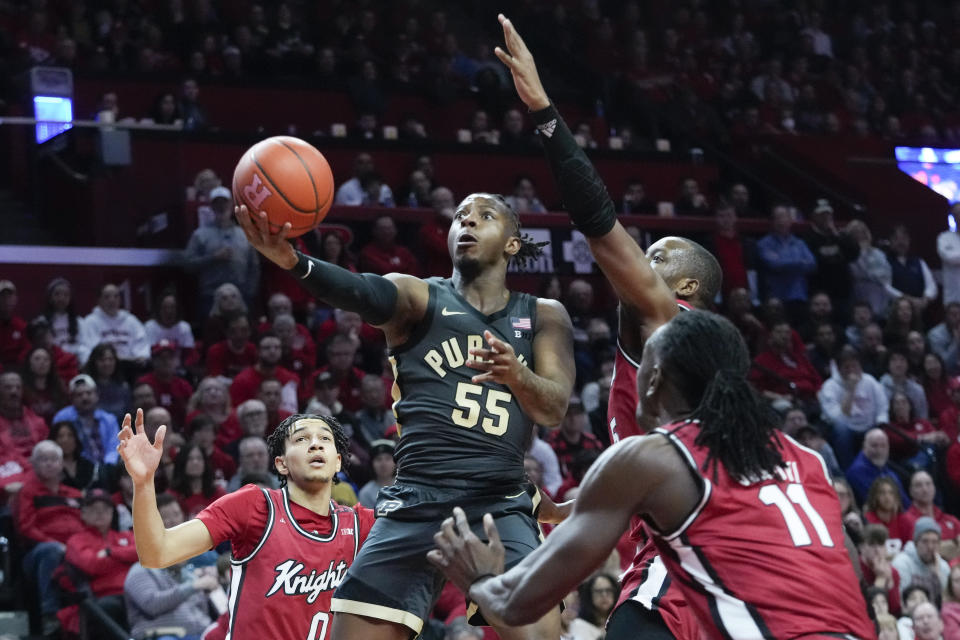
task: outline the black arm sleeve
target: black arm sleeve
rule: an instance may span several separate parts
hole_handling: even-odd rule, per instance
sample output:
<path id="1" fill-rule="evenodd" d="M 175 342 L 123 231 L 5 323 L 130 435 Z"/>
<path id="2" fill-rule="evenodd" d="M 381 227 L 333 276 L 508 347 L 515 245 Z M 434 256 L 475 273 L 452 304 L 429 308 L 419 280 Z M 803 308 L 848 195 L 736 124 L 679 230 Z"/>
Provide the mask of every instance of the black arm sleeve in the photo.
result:
<path id="1" fill-rule="evenodd" d="M 398 294 L 396 284 L 381 276 L 369 273 L 357 274 L 340 267 L 297 252 L 298 262 L 290 271 L 312 295 L 335 308 L 358 313 L 365 322 L 374 325 L 382 325 L 394 315 Z"/>
<path id="2" fill-rule="evenodd" d="M 531 113 L 538 130 L 563 203 L 576 227 L 587 236 L 596 237 L 604 235 L 612 229 L 616 221 L 615 208 L 606 188 L 589 159 L 577 143 L 555 106 L 551 104 L 548 108 Z"/>

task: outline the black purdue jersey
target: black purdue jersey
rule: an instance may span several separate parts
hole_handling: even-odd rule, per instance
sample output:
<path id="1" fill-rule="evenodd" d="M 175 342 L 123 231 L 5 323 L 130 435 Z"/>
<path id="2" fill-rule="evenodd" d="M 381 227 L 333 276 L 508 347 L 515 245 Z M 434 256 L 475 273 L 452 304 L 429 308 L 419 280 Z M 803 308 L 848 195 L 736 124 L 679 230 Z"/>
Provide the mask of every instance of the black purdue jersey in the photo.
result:
<path id="1" fill-rule="evenodd" d="M 483 330 L 489 330 L 498 338 L 512 345 L 520 363 L 534 368 L 532 344 L 536 317 L 536 297 L 513 291 L 505 309 L 488 316 L 483 315 L 456 291 L 450 279 L 428 278 L 429 298 L 425 318 L 408 341 L 390 352 L 396 382 L 393 390 L 394 408 L 400 433 L 400 441 L 395 454 L 398 466 L 398 480 L 427 483 L 442 487 L 483 489 L 524 482 L 523 457 L 532 422 L 523 412 L 507 386 L 494 383 L 474 384 L 470 378 L 483 372 L 466 366 L 470 348 L 487 348 Z"/>

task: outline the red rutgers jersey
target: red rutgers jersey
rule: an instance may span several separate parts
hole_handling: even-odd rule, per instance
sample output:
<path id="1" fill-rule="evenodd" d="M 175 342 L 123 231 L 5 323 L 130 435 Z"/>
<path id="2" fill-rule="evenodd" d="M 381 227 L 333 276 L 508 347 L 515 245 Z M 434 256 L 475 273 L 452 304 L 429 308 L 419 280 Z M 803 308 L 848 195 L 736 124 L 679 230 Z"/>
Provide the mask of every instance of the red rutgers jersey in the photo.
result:
<path id="1" fill-rule="evenodd" d="M 644 521 L 635 515 L 631 520 L 630 540 L 636 545 L 636 551 L 630 567 L 621 575 L 621 589 L 617 607 L 630 599 L 649 610 L 659 612 L 672 635 L 680 640 L 698 640 L 701 636 L 700 626 L 682 594 L 676 587 L 670 588 L 671 580 L 652 540 L 645 528 Z M 638 404 L 637 375 L 639 363 L 632 359 L 618 344 L 613 378 L 609 395 L 608 412 L 610 437 L 612 444 L 627 437 L 645 434 L 639 427 L 636 417 Z M 686 302 L 677 301 L 681 311 L 690 308 Z"/>
<path id="2" fill-rule="evenodd" d="M 355 510 L 331 502 L 331 529 L 323 536 L 303 529 L 292 514 L 286 489 L 262 490 L 267 499 L 267 520 L 262 537 L 254 549 L 246 557 L 233 559 L 229 607 L 230 624 L 227 640 L 242 638 L 288 638 L 294 640 L 325 640 L 329 639 L 331 618 L 330 607 L 332 595 L 355 558 L 361 541 L 362 524 Z"/>
<path id="3" fill-rule="evenodd" d="M 645 434 L 639 428 L 636 417 L 638 404 L 637 373 L 640 365 L 624 352 L 623 348 L 618 344 L 609 394 L 608 411 L 608 425 L 611 445 L 630 436 Z"/>
<path id="4" fill-rule="evenodd" d="M 841 634 L 863 639 L 876 637 L 844 542 L 840 506 L 826 467 L 820 456 L 779 432 L 774 433 L 786 466 L 758 480 L 740 482 L 730 477 L 721 463 L 702 472 L 709 450 L 695 444 L 700 423 L 690 420 L 655 430 L 669 439 L 700 484 L 702 499 L 679 529 L 654 535 L 664 563 L 710 637 L 731 640 L 759 640 Z"/>

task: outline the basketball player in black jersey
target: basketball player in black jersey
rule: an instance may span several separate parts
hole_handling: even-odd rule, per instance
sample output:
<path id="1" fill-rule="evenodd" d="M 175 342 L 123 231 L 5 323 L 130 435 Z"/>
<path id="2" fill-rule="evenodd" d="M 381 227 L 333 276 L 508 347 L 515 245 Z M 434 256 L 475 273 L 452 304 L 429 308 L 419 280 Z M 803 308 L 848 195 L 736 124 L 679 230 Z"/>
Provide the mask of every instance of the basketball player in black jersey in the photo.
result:
<path id="1" fill-rule="evenodd" d="M 435 532 L 454 505 L 463 506 L 479 532 L 484 512 L 492 512 L 507 547 L 507 566 L 517 563 L 540 543 L 535 515 L 541 496 L 525 479 L 522 457 L 533 422 L 554 427 L 564 416 L 574 380 L 571 319 L 558 302 L 506 290 L 507 263 L 514 258 L 536 255 L 540 248 L 522 237 L 517 216 L 501 196 L 479 193 L 467 197 L 457 207 L 447 240 L 455 268 L 450 279 L 421 279 L 403 274 L 355 274 L 295 251 L 285 239 L 287 228 L 271 235 L 263 212 L 253 219 L 243 205 L 235 213 L 251 244 L 272 261 L 291 272 L 313 294 L 331 306 L 355 312 L 385 332 L 396 377 L 393 393 L 400 439 L 396 454 L 398 469 L 396 484 L 379 491 L 376 524 L 333 600 L 333 640 L 401 640 L 420 633 L 445 581 L 442 574 L 425 561 Z M 561 632 L 558 607 L 536 623 L 516 629 L 496 628 L 502 638 L 557 638 Z M 485 625 L 470 608 L 471 620 Z"/>

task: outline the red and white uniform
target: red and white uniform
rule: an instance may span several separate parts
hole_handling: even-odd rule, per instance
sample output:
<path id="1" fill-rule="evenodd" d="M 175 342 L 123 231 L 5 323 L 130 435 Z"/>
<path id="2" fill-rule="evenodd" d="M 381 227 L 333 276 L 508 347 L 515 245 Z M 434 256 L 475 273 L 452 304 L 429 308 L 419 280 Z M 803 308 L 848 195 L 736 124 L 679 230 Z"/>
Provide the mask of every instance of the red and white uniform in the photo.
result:
<path id="1" fill-rule="evenodd" d="M 683 595 L 676 586 L 671 588 L 671 580 L 642 518 L 633 515 L 629 537 L 636 550 L 630 566 L 621 576 L 621 588 L 617 607 L 630 599 L 649 610 L 659 612 L 671 634 L 680 640 L 698 640 L 702 635 L 701 628 Z M 637 386 L 637 374 L 640 364 L 633 359 L 618 345 L 613 378 L 609 395 L 608 415 L 611 443 L 633 436 L 646 434 L 639 427 L 636 417 L 639 400 Z M 681 310 L 691 308 L 684 302 L 678 301 Z"/>
<path id="2" fill-rule="evenodd" d="M 655 429 L 671 442 L 701 486 L 702 499 L 683 524 L 672 532 L 655 532 L 654 538 L 664 563 L 710 637 L 728 640 L 758 640 L 841 635 L 864 639 L 876 637 L 845 546 L 840 506 L 821 456 L 779 432 L 773 434 L 786 466 L 757 480 L 741 482 L 729 476 L 722 463 L 703 471 L 709 450 L 695 444 L 700 422 L 690 420 Z"/>
<path id="3" fill-rule="evenodd" d="M 342 580 L 373 524 L 373 511 L 359 506 L 355 509 L 331 503 L 329 515 L 322 516 L 290 501 L 287 489 L 263 490 L 251 484 L 213 503 L 197 516 L 207 527 L 215 545 L 229 539 L 232 547 L 232 573 L 229 606 L 229 640 L 248 638 L 285 638 L 311 640 L 327 640 L 330 635 L 330 604 L 333 592 Z"/>

